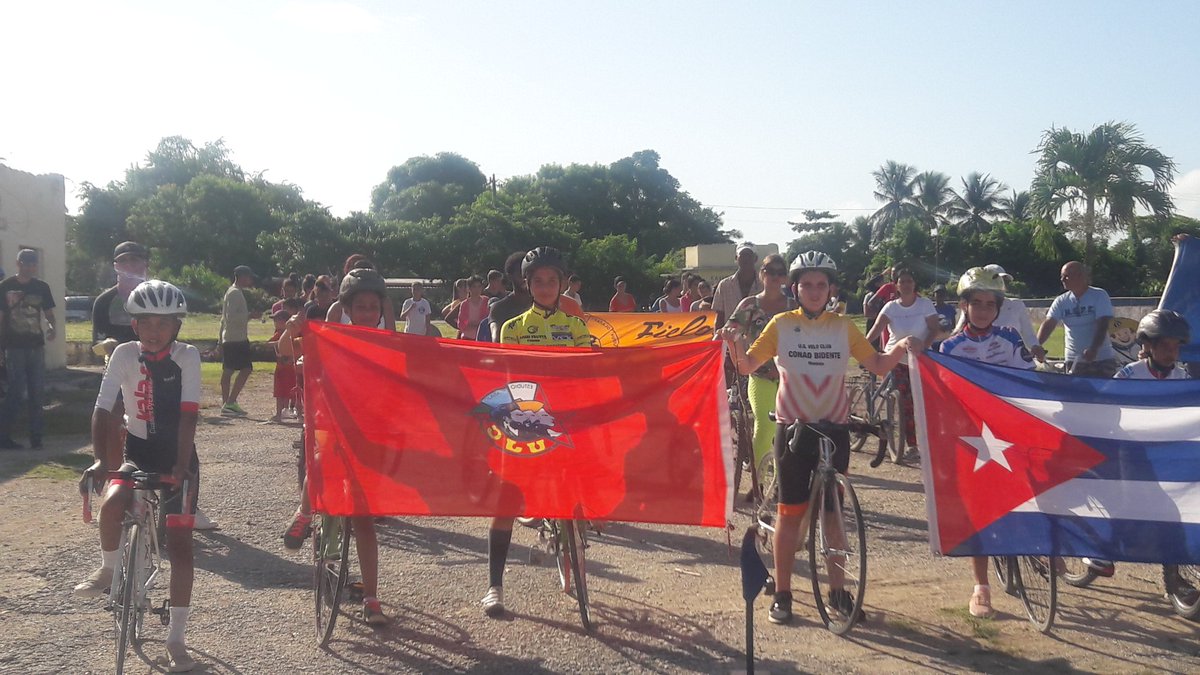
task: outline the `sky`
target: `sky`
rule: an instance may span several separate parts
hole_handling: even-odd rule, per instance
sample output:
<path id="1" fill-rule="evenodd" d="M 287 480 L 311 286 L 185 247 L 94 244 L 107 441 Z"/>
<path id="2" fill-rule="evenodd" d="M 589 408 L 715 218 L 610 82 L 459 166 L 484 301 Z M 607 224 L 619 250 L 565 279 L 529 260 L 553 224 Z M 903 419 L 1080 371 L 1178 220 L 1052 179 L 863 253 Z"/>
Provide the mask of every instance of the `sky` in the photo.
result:
<path id="1" fill-rule="evenodd" d="M 959 177 L 978 170 L 1024 190 L 1032 179 L 1037 141 L 1052 125 L 1083 132 L 1109 120 L 1133 122 L 1147 141 L 1175 159 L 1179 168 L 1174 194 L 1179 212 L 1200 218 L 1200 136 L 1194 129 L 1198 100 L 1200 2 L 946 1 L 942 2 L 409 2 L 223 1 L 168 3 L 155 1 L 0 3 L 0 62 L 5 64 L 0 93 L 0 161 L 21 171 L 64 174 L 71 195 L 83 184 L 118 180 L 165 136 L 182 135 L 199 145 L 222 138 L 241 167 L 277 182 L 291 182 L 339 215 L 368 208 L 371 188 L 410 156 L 459 152 L 499 179 L 534 173 L 545 163 L 608 163 L 649 148 L 694 198 L 724 214 L 725 224 L 758 243 L 786 243 L 803 209 L 832 210 L 848 219 L 874 210 L 872 171 L 890 159 Z"/>

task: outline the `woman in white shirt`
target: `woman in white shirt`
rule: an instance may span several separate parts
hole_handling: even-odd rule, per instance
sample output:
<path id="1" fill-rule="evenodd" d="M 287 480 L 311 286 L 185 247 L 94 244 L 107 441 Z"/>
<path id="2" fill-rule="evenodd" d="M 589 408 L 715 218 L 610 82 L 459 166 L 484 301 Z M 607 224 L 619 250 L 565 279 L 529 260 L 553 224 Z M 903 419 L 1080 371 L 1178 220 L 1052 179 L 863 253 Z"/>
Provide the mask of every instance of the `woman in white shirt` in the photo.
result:
<path id="1" fill-rule="evenodd" d="M 884 330 L 888 330 L 888 339 L 884 351 L 891 349 L 895 344 L 910 336 L 918 338 L 926 345 L 942 337 L 938 314 L 932 300 L 917 295 L 917 285 L 913 273 L 906 269 L 897 269 L 893 276 L 900 297 L 887 303 L 880 312 L 867 337 L 868 341 L 877 340 Z M 905 440 L 908 448 L 915 448 L 916 444 L 912 394 L 907 365 L 902 362 L 893 369 L 893 376 L 901 398 L 901 405 L 905 414 Z"/>

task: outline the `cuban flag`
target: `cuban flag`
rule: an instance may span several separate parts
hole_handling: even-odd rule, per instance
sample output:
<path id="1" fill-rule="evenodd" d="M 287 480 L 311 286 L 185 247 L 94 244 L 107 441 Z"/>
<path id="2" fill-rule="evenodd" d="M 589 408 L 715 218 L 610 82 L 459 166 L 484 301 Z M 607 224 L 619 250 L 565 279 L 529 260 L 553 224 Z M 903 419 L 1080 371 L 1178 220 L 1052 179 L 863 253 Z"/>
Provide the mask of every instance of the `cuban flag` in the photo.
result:
<path id="1" fill-rule="evenodd" d="M 931 548 L 936 553 L 953 556 L 1045 554 L 1142 562 L 1200 563 L 1200 380 L 1121 380 L 1072 377 L 996 366 L 928 352 L 910 358 L 916 423 L 926 495 Z"/>

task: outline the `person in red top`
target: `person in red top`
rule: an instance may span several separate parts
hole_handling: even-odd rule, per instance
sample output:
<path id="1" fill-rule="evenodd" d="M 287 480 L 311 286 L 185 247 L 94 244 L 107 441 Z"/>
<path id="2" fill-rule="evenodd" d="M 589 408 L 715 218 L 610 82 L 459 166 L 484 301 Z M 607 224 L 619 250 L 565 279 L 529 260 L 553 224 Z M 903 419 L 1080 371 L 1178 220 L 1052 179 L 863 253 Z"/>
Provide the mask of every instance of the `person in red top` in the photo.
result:
<path id="1" fill-rule="evenodd" d="M 287 409 L 299 409 L 295 404 L 296 399 L 297 377 L 293 356 L 280 354 L 278 345 L 285 333 L 289 320 L 301 310 L 301 302 L 299 298 L 290 298 L 283 301 L 281 307 L 271 314 L 276 329 L 268 343 L 277 350 L 277 362 L 273 378 L 273 394 L 276 400 L 276 413 L 269 420 L 278 423 L 283 422 L 283 412 Z"/>
<path id="2" fill-rule="evenodd" d="M 690 311 L 692 304 L 701 298 L 699 287 L 702 278 L 698 275 L 686 272 L 683 276 L 683 284 L 685 291 L 682 297 L 682 311 Z"/>
<path id="3" fill-rule="evenodd" d="M 474 274 L 467 282 L 468 295 L 458 307 L 458 314 L 457 327 L 459 331 L 458 338 L 474 340 L 478 332 L 480 323 L 487 318 L 489 309 L 488 298 L 481 295 L 484 287 L 482 278 Z"/>
<path id="4" fill-rule="evenodd" d="M 637 308 L 637 304 L 634 296 L 626 291 L 626 280 L 621 276 L 617 276 L 614 281 L 614 285 L 616 292 L 610 301 L 609 311 L 614 312 L 634 312 Z"/>

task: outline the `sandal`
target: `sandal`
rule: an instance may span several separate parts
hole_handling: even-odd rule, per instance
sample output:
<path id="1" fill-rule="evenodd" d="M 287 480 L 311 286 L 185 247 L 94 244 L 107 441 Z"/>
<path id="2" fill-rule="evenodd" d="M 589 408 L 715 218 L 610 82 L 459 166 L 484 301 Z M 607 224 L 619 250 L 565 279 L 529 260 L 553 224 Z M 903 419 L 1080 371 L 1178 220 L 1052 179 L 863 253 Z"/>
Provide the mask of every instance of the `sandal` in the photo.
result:
<path id="1" fill-rule="evenodd" d="M 968 606 L 971 616 L 979 618 L 991 618 L 995 613 L 991 603 L 990 587 L 987 585 L 976 585 Z"/>

